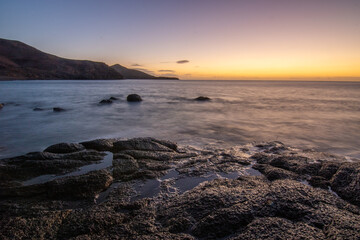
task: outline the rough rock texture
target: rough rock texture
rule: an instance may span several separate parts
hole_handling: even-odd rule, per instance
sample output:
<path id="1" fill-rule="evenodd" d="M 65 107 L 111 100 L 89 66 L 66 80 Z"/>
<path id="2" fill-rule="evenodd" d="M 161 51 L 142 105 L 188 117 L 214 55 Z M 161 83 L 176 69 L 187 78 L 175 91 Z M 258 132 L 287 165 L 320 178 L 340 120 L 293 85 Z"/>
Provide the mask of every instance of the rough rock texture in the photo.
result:
<path id="1" fill-rule="evenodd" d="M 57 153 L 71 153 L 80 151 L 85 150 L 85 147 L 83 145 L 76 143 L 58 143 L 60 144 L 55 144 L 51 146 L 50 146 L 44 150 L 44 152 Z"/>
<path id="2" fill-rule="evenodd" d="M 127 96 L 127 101 L 130 102 L 138 102 L 142 101 L 142 98 L 137 94 L 131 94 Z"/>
<path id="3" fill-rule="evenodd" d="M 48 148 L 51 152 L 36 152 L 17 157 L 0 160 L 0 239 L 86 239 L 303 239 L 360 239 L 359 176 L 359 161 L 350 162 L 344 158 L 329 154 L 291 148 L 279 142 L 273 142 L 256 145 L 238 146 L 228 149 L 197 149 L 189 147 L 180 148 L 172 142 L 150 138 L 137 138 L 133 139 L 101 139 L 75 144 L 56 144 Z M 103 150 L 112 152 L 111 167 L 78 174 L 69 174 L 69 169 L 82 164 L 94 164 L 87 167 L 105 163 Z M 60 174 L 68 173 L 55 179 L 36 184 L 26 185 L 23 181 L 40 175 L 45 176 L 54 173 Z M 252 166 L 264 174 L 255 171 Z M 180 191 L 183 187 L 188 191 Z"/>
<path id="4" fill-rule="evenodd" d="M 86 147 L 87 149 L 91 149 L 99 151 L 111 151 L 113 147 L 113 143 L 117 140 L 115 139 L 95 139 L 97 140 L 93 140 L 79 143 Z"/>

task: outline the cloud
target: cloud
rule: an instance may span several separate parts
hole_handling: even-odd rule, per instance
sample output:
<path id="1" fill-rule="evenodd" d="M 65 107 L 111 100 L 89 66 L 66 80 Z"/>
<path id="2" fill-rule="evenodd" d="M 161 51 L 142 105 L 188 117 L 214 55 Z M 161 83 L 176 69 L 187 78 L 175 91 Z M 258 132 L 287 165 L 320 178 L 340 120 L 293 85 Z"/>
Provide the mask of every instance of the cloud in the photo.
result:
<path id="1" fill-rule="evenodd" d="M 181 64 L 184 64 L 189 63 L 189 60 L 180 60 L 175 63 Z"/>
<path id="2" fill-rule="evenodd" d="M 142 67 L 142 65 L 135 63 L 136 64 L 132 64 L 131 66 L 136 67 Z"/>
<path id="3" fill-rule="evenodd" d="M 175 71 L 173 70 L 158 70 L 158 72 L 167 73 L 175 73 Z"/>

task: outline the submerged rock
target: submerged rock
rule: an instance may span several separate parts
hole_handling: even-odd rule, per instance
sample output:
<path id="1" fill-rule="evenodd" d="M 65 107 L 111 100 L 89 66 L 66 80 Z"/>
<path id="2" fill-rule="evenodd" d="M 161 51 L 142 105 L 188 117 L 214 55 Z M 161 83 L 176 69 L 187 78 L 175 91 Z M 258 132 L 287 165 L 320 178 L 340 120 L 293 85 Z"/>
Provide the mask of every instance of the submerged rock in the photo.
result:
<path id="1" fill-rule="evenodd" d="M 204 96 L 200 96 L 194 99 L 196 101 L 208 101 L 212 100 L 208 97 Z"/>
<path id="2" fill-rule="evenodd" d="M 127 101 L 130 102 L 138 102 L 142 101 L 142 98 L 137 94 L 131 94 L 127 96 Z"/>
<path id="3" fill-rule="evenodd" d="M 67 111 L 65 109 L 58 107 L 54 107 L 53 110 L 53 112 L 60 112 Z"/>
<path id="4" fill-rule="evenodd" d="M 108 99 L 104 99 L 100 101 L 99 104 L 111 104 L 114 102 L 112 100 Z"/>
<path id="5" fill-rule="evenodd" d="M 111 100 L 120 100 L 117 98 L 112 96 L 108 99 Z"/>

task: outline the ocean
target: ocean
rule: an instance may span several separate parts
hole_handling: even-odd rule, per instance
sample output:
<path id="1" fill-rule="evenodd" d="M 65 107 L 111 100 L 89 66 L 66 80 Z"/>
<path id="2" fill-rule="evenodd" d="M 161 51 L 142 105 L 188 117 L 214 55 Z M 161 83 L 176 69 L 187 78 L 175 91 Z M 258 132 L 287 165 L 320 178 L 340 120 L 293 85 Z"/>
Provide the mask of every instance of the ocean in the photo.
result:
<path id="1" fill-rule="evenodd" d="M 5 103 L 4 108 L 0 110 L 0 158 L 19 155 L 33 151 L 40 151 L 52 144 L 63 142 L 79 142 L 99 138 L 119 137 L 123 138 L 142 137 L 153 137 L 175 141 L 182 145 L 228 147 L 256 141 L 280 141 L 291 146 L 306 148 L 360 158 L 360 82 L 305 82 L 283 81 L 183 81 L 149 80 L 86 81 L 82 80 L 40 81 L 0 81 L 0 103 Z M 144 100 L 140 103 L 127 103 L 126 95 L 137 92 Z M 119 99 L 108 105 L 99 105 L 100 101 L 112 96 Z M 209 96 L 212 101 L 204 102 L 193 101 L 198 96 Z M 65 108 L 65 112 L 52 112 L 54 107 Z M 33 108 L 42 108 L 42 111 L 34 111 Z"/>

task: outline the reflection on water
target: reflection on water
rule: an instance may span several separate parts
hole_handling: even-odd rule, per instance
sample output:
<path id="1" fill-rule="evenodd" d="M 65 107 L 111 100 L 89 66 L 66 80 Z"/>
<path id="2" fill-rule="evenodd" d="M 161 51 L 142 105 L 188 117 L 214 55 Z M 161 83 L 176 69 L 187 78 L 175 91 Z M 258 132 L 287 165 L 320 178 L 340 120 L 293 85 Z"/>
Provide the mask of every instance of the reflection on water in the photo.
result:
<path id="1" fill-rule="evenodd" d="M 176 141 L 180 143 L 200 146 L 211 144 L 219 146 L 238 145 L 254 141 L 281 141 L 287 144 L 302 147 L 313 147 L 323 151 L 335 152 L 351 156 L 360 157 L 359 143 L 360 135 L 360 83 L 319 82 L 213 81 L 185 81 L 126 80 L 122 81 L 24 81 L 0 82 L 0 102 L 6 102 L 5 106 L 0 112 L 0 157 L 12 156 L 32 151 L 42 150 L 49 145 L 60 142 L 76 142 L 103 137 L 126 137 L 149 136 Z M 139 93 L 145 101 L 131 105 L 124 100 L 129 93 Z M 120 98 L 112 104 L 100 106 L 97 102 L 111 96 Z M 191 99 L 203 95 L 213 99 L 209 102 L 196 102 Z M 55 113 L 52 107 L 62 107 L 68 111 Z M 35 107 L 43 108 L 43 111 L 33 111 Z"/>

